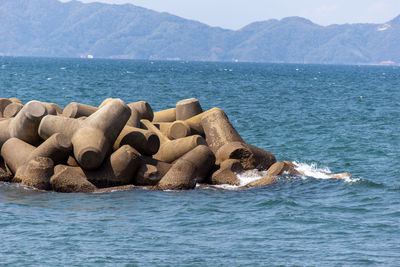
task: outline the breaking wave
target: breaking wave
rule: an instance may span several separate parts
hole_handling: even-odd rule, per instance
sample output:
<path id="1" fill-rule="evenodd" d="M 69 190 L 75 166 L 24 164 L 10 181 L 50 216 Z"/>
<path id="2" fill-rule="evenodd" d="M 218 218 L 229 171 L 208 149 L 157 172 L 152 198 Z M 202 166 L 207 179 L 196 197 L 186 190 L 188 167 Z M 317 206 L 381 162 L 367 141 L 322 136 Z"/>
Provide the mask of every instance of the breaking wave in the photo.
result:
<path id="1" fill-rule="evenodd" d="M 301 162 L 293 162 L 296 166 L 296 170 L 304 175 L 299 175 L 293 177 L 295 177 L 305 180 L 309 178 L 320 179 L 338 179 L 342 180 L 347 183 L 352 183 L 357 182 L 361 180 L 360 178 L 353 178 L 350 173 L 342 173 L 336 174 L 331 172 L 331 170 L 327 167 L 320 167 L 315 163 L 299 163 Z M 225 184 L 212 186 L 212 187 L 228 190 L 236 190 L 243 186 L 262 178 L 267 175 L 267 171 L 260 172 L 255 170 L 238 174 L 237 175 L 240 181 L 240 185 L 237 186 Z"/>
<path id="2" fill-rule="evenodd" d="M 293 162 L 296 166 L 296 170 L 304 174 L 305 175 L 301 176 L 303 179 L 307 179 L 307 177 L 309 177 L 317 179 L 341 179 L 346 182 L 350 183 L 357 182 L 361 180 L 360 178 L 352 178 L 350 173 L 344 173 L 336 174 L 332 173 L 330 169 L 327 167 L 320 167 L 315 163 L 307 164 L 309 163 L 304 163 L 296 162 L 297 161 Z"/>

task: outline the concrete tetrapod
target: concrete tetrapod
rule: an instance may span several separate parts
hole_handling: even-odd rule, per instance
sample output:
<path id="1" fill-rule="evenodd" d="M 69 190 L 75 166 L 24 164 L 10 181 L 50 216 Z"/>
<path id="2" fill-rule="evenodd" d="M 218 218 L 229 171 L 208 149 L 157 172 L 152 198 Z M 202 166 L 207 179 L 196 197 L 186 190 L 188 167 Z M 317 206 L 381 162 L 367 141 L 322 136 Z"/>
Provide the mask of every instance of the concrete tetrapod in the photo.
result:
<path id="1" fill-rule="evenodd" d="M 32 152 L 29 156 L 30 159 L 37 157 L 47 157 L 53 160 L 55 165 L 67 162 L 68 158 L 72 151 L 72 147 L 71 140 L 66 136 L 60 133 L 56 133 L 46 140 L 35 149 Z"/>
<path id="2" fill-rule="evenodd" d="M 168 163 L 152 158 L 153 157 L 142 156 L 142 164 L 149 164 L 155 166 L 162 176 L 164 176 L 169 170 L 172 166 L 172 164 Z"/>
<path id="3" fill-rule="evenodd" d="M 238 177 L 237 176 L 238 173 L 242 173 L 244 171 L 242 166 L 239 160 L 232 159 L 228 159 L 221 163 L 220 169 L 213 173 L 213 174 L 211 178 L 211 184 L 218 185 L 223 184 L 236 185 L 234 186 L 240 185 L 240 181 Z"/>
<path id="4" fill-rule="evenodd" d="M 185 120 L 197 115 L 203 112 L 199 102 L 196 98 L 191 98 L 189 99 L 185 99 L 178 102 L 177 101 L 176 108 L 176 120 Z"/>
<path id="5" fill-rule="evenodd" d="M 141 115 L 137 109 L 134 108 L 136 107 L 135 103 L 131 103 L 127 105 L 131 110 L 131 115 L 126 124 L 127 126 L 136 127 L 140 127 L 140 123 Z M 106 104 L 112 100 L 114 99 L 112 98 L 107 98 L 100 104 L 99 108 L 101 108 Z M 151 117 L 152 111 L 150 105 L 146 104 L 148 105 L 144 104 L 144 112 L 146 112 L 146 108 L 147 106 L 149 108 L 147 110 Z M 138 108 L 141 108 L 141 104 L 137 105 Z"/>
<path id="6" fill-rule="evenodd" d="M 201 117 L 201 123 L 203 127 L 207 142 L 211 150 L 215 153 L 224 145 L 231 142 L 239 142 L 244 143 L 243 139 L 232 125 L 229 120 L 224 111 L 220 109 L 215 109 L 212 111 L 208 112 Z"/>
<path id="7" fill-rule="evenodd" d="M 203 116 L 207 114 L 216 110 L 222 110 L 218 108 L 212 108 L 197 115 L 187 119 L 184 121 L 190 128 L 192 133 L 201 134 L 199 135 L 204 135 L 204 131 L 201 120 L 202 120 Z"/>
<path id="8" fill-rule="evenodd" d="M 0 146 L 2 146 L 9 138 L 14 137 L 18 138 L 30 144 L 35 145 L 39 143 L 41 139 L 38 133 L 38 128 L 42 118 L 47 114 L 47 110 L 43 104 L 37 101 L 30 101 L 22 108 L 14 118 L 6 119 L 0 121 Z"/>
<path id="9" fill-rule="evenodd" d="M 181 128 L 181 133 L 183 128 L 188 134 L 195 134 L 204 135 L 204 131 L 201 122 L 202 117 L 206 114 L 215 110 L 221 110 L 218 108 L 213 108 L 203 112 L 197 115 L 187 119 L 183 121 L 179 121 L 179 127 Z M 159 127 L 164 134 L 168 136 L 168 131 L 174 132 L 178 130 L 171 130 L 166 126 L 172 126 L 174 122 L 178 122 L 176 119 L 176 108 L 169 109 L 157 112 L 154 113 L 153 124 L 158 125 L 168 125 L 163 127 L 166 129 L 164 130 Z M 191 130 L 188 133 L 188 127 Z"/>
<path id="10" fill-rule="evenodd" d="M 50 135 L 54 133 L 60 132 L 70 137 L 73 145 L 73 150 L 75 158 L 82 168 L 89 170 L 97 169 L 102 163 L 109 151 L 111 150 L 114 143 L 130 116 L 130 109 L 121 99 L 112 99 L 100 109 L 88 117 L 84 120 L 76 120 L 65 118 L 58 116 L 46 116 L 42 121 L 39 128 L 39 133 L 41 137 L 45 139 Z"/>
<path id="11" fill-rule="evenodd" d="M 65 169 L 71 169 L 78 173 L 94 185 L 100 188 L 109 187 L 120 186 L 130 184 L 132 184 L 133 179 L 136 172 L 141 163 L 141 158 L 138 152 L 134 149 L 128 145 L 124 145 L 116 151 L 109 156 L 104 162 L 101 167 L 96 170 L 89 171 L 85 170 L 79 167 L 75 167 L 64 165 L 57 165 L 54 170 L 54 173 L 57 174 L 61 172 Z"/>
<path id="12" fill-rule="evenodd" d="M 151 186 L 155 185 L 161 180 L 162 176 L 155 166 L 150 164 L 141 164 L 135 177 L 133 183 L 138 186 Z"/>
<path id="13" fill-rule="evenodd" d="M 257 147 L 250 144 L 246 144 L 249 149 L 250 147 L 250 151 L 253 153 L 255 161 L 255 167 L 259 170 L 268 170 L 273 164 L 277 162 L 275 156 L 271 153 L 262 149 Z"/>
<path id="14" fill-rule="evenodd" d="M 131 110 L 131 115 L 126 124 L 126 126 L 129 126 L 139 128 L 140 126 L 140 122 L 141 116 L 139 112 L 134 108 L 130 106 L 129 106 Z"/>
<path id="15" fill-rule="evenodd" d="M 172 122 L 159 122 L 153 123 L 156 127 L 160 129 L 161 132 L 171 140 L 176 139 L 182 138 L 190 135 L 191 134 L 191 130 L 189 126 L 183 121 L 176 121 Z"/>
<path id="16" fill-rule="evenodd" d="M 161 110 L 163 111 L 154 112 L 154 116 L 152 122 L 174 122 L 176 119 L 176 108 L 169 108 L 171 109 Z"/>
<path id="17" fill-rule="evenodd" d="M 88 105 L 75 102 L 71 102 L 65 107 L 62 113 L 62 115 L 66 117 L 73 118 L 88 117 L 98 110 L 98 108 L 93 106 Z"/>
<path id="18" fill-rule="evenodd" d="M 50 178 L 52 177 L 54 169 L 54 165 L 53 161 L 49 158 L 45 157 L 35 157 L 31 159 L 17 171 L 13 180 L 15 182 L 20 182 L 25 185 L 30 186 L 42 190 L 50 190 Z"/>
<path id="19" fill-rule="evenodd" d="M 217 160 L 216 163 L 219 164 L 224 161 L 228 159 L 235 159 L 239 160 L 245 170 L 247 170 L 254 169 L 256 165 L 255 157 L 247 145 L 247 144 L 240 142 L 229 142 L 224 145 L 218 149 L 215 155 Z"/>
<path id="20" fill-rule="evenodd" d="M 207 143 L 216 156 L 217 164 L 227 159 L 239 159 L 244 169 L 255 169 L 256 162 L 253 153 L 229 121 L 229 119 L 223 111 L 219 109 L 214 110 L 209 112 L 202 117 L 201 121 L 206 137 Z"/>
<path id="21" fill-rule="evenodd" d="M 180 159 L 174 164 L 173 164 L 171 168 L 165 175 L 157 184 L 153 189 L 160 190 L 185 190 L 194 189 L 196 182 L 196 169 L 195 165 L 188 161 L 184 159 Z"/>
<path id="22" fill-rule="evenodd" d="M 56 172 L 56 167 L 55 170 L 55 174 L 50 178 L 50 183 L 54 191 L 68 193 L 78 192 L 82 192 L 87 193 L 95 191 L 98 188 L 91 183 L 87 180 L 84 174 L 72 167 L 67 167 L 69 168 L 64 168 Z"/>
<path id="23" fill-rule="evenodd" d="M 54 103 L 46 103 L 47 111 L 48 109 L 48 114 L 55 115 L 62 115 L 63 111 L 63 110 L 58 104 Z"/>
<path id="24" fill-rule="evenodd" d="M 20 167 L 24 165 L 32 159 L 38 157 L 46 157 L 51 159 L 56 164 L 58 164 L 66 162 L 72 149 L 71 141 L 65 135 L 57 133 L 53 135 L 39 146 L 35 147 L 17 138 L 11 138 L 5 142 L 1 150 L 1 155 L 10 170 L 15 174 Z"/>
<path id="25" fill-rule="evenodd" d="M 6 141 L 2 147 L 1 151 L 1 155 L 5 162 L 9 170 L 14 174 L 15 174 L 18 169 L 25 164 L 30 155 L 36 148 L 36 147 L 29 144 L 17 138 L 11 138 Z"/>
<path id="26" fill-rule="evenodd" d="M 84 122 L 83 117 L 79 118 L 80 119 L 69 118 L 62 116 L 46 115 L 42 120 L 39 126 L 38 132 L 40 136 L 45 140 L 51 136 L 56 133 L 62 133 L 71 139 L 75 132 L 80 128 L 84 127 Z"/>
<path id="27" fill-rule="evenodd" d="M 41 102 L 46 108 L 48 116 L 49 115 L 57 115 L 62 113 L 62 111 L 61 107 L 54 103 Z"/>
<path id="28" fill-rule="evenodd" d="M 150 105 L 145 101 L 140 101 L 136 102 L 130 103 L 128 105 L 131 109 L 132 111 L 133 109 L 135 110 L 139 113 L 140 117 L 140 119 L 145 119 L 151 121 L 153 120 L 154 116 L 153 110 L 152 109 Z"/>
<path id="29" fill-rule="evenodd" d="M 215 162 L 215 156 L 211 150 L 205 145 L 198 145 L 198 146 L 194 148 L 188 152 L 178 159 L 178 161 L 182 159 L 183 159 L 192 163 L 196 168 L 196 174 L 195 172 L 196 179 L 196 183 L 203 183 L 214 166 Z"/>
<path id="30" fill-rule="evenodd" d="M 5 109 L 8 105 L 12 103 L 12 101 L 6 98 L 0 98 L 0 117 L 4 117 L 4 113 L 3 115 Z"/>
<path id="31" fill-rule="evenodd" d="M 160 145 L 160 141 L 158 136 L 154 133 L 148 130 L 137 128 L 135 127 L 125 126 L 117 138 L 113 146 L 113 149 L 116 150 L 120 147 L 127 144 L 135 148 L 139 152 L 144 155 L 151 156 L 155 154 L 159 149 Z"/>
<path id="32" fill-rule="evenodd" d="M 140 155 L 135 149 L 128 145 L 124 145 L 117 150 L 108 157 L 105 161 L 100 168 L 94 171 L 84 171 L 89 181 L 95 185 L 100 188 L 115 186 L 119 186 L 123 185 L 132 184 L 133 179 L 135 174 L 141 163 Z"/>
<path id="33" fill-rule="evenodd" d="M 146 120 L 141 120 L 141 123 L 149 130 L 155 133 L 159 137 L 160 143 L 160 150 L 152 157 L 155 159 L 169 163 L 174 161 L 192 149 L 199 145 L 206 145 L 206 141 L 201 136 L 197 135 L 190 136 L 183 138 L 177 139 L 172 141 L 162 134 L 158 128 L 153 125 L 150 121 Z"/>
<path id="34" fill-rule="evenodd" d="M 3 113 L 3 117 L 6 118 L 10 118 L 15 117 L 18 113 L 23 107 L 25 105 L 23 105 L 19 103 L 12 103 L 8 105 L 7 105 L 4 110 Z"/>
<path id="35" fill-rule="evenodd" d="M 161 179 L 169 170 L 172 166 L 172 164 L 171 164 L 154 159 L 150 157 L 148 157 L 142 156 L 142 163 L 138 170 L 138 171 L 134 179 L 134 185 L 145 186 L 149 186 L 156 185 Z"/>
<path id="36" fill-rule="evenodd" d="M 116 99 L 114 98 L 107 98 L 105 99 L 104 99 L 100 105 L 99 104 L 98 109 L 100 109 L 106 105 L 106 104 L 112 100 Z"/>
<path id="37" fill-rule="evenodd" d="M 38 128 L 41 120 L 45 115 L 50 114 L 57 114 L 55 106 L 58 106 L 53 103 L 44 103 L 37 101 L 31 101 L 24 105 L 18 102 L 13 102 L 7 106 L 3 114 L 12 119 L 8 121 L 4 120 L 0 122 L 0 146 L 8 139 L 12 137 L 16 137 L 29 143 L 35 145 L 39 144 L 41 142 L 41 138 L 38 134 Z"/>

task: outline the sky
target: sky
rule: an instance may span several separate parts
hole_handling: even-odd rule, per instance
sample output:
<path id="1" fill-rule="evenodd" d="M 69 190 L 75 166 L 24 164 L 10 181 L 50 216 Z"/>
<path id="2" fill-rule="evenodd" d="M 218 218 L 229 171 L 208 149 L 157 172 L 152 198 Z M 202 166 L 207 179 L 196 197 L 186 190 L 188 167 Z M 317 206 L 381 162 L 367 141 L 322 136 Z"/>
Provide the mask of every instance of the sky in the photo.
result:
<path id="1" fill-rule="evenodd" d="M 353 23 L 383 23 L 392 19 L 400 14 L 400 0 L 95 0 L 78 0 L 85 3 L 92 2 L 101 2 L 117 4 L 125 3 L 129 3 L 162 12 L 167 12 L 184 18 L 196 20 L 212 26 L 217 26 L 229 29 L 239 29 L 252 22 L 273 19 L 280 19 L 290 16 L 299 16 L 309 19 L 315 23 L 322 25 Z M 69 0 L 61 0 L 65 2 Z"/>

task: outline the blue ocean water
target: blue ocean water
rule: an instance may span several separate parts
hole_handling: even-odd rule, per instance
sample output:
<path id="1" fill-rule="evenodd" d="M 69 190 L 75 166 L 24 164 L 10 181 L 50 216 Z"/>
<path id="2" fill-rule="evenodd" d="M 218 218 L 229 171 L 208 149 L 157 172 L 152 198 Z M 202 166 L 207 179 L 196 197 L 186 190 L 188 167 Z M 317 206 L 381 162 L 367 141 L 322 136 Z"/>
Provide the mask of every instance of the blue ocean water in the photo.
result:
<path id="1" fill-rule="evenodd" d="M 33 99 L 54 102 L 62 106 L 74 101 L 98 106 L 106 97 L 118 97 L 127 102 L 147 100 L 155 111 L 170 108 L 179 100 L 192 97 L 198 98 L 204 110 L 216 106 L 225 110 L 234 126 L 246 141 L 274 153 L 278 160 L 295 161 L 309 175 L 302 177 L 282 177 L 278 183 L 271 186 L 240 191 L 234 190 L 219 191 L 210 189 L 176 192 L 137 190 L 104 194 L 65 194 L 37 191 L 14 184 L 0 183 L 0 265 L 27 266 L 244 266 L 399 266 L 400 258 L 400 67 L 232 63 L 167 62 L 153 61 L 22 58 L 2 57 L 0 61 L 0 97 L 16 97 L 25 102 Z M 323 174 L 328 172 L 351 172 L 351 178 L 343 180 L 327 179 Z"/>

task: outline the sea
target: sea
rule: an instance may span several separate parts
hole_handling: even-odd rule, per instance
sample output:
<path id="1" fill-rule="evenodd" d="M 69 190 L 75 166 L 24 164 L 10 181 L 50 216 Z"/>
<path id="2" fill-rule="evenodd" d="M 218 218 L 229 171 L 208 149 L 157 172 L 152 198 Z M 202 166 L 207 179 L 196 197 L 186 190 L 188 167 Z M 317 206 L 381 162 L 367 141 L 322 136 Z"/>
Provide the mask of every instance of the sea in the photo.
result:
<path id="1" fill-rule="evenodd" d="M 200 101 L 203 111 L 215 107 L 222 108 L 245 141 L 273 153 L 279 161 L 287 160 L 295 162 L 304 175 L 300 176 L 283 175 L 275 185 L 238 191 L 238 187 L 221 186 L 223 190 L 197 188 L 189 191 L 154 191 L 139 189 L 101 194 L 43 192 L 16 184 L 0 183 L 0 266 L 400 266 L 400 66 L 357 66 L 159 61 L 88 59 L 69 59 L 0 57 L 0 97 L 16 97 L 25 102 L 36 100 L 56 103 L 63 107 L 72 101 L 97 106 L 107 97 L 120 98 L 127 103 L 144 100 L 156 111 L 174 107 L 178 100 L 195 97 Z M 331 179 L 328 174 L 348 172 L 352 175 L 345 179 Z M 242 185 L 261 177 L 240 175 Z"/>

